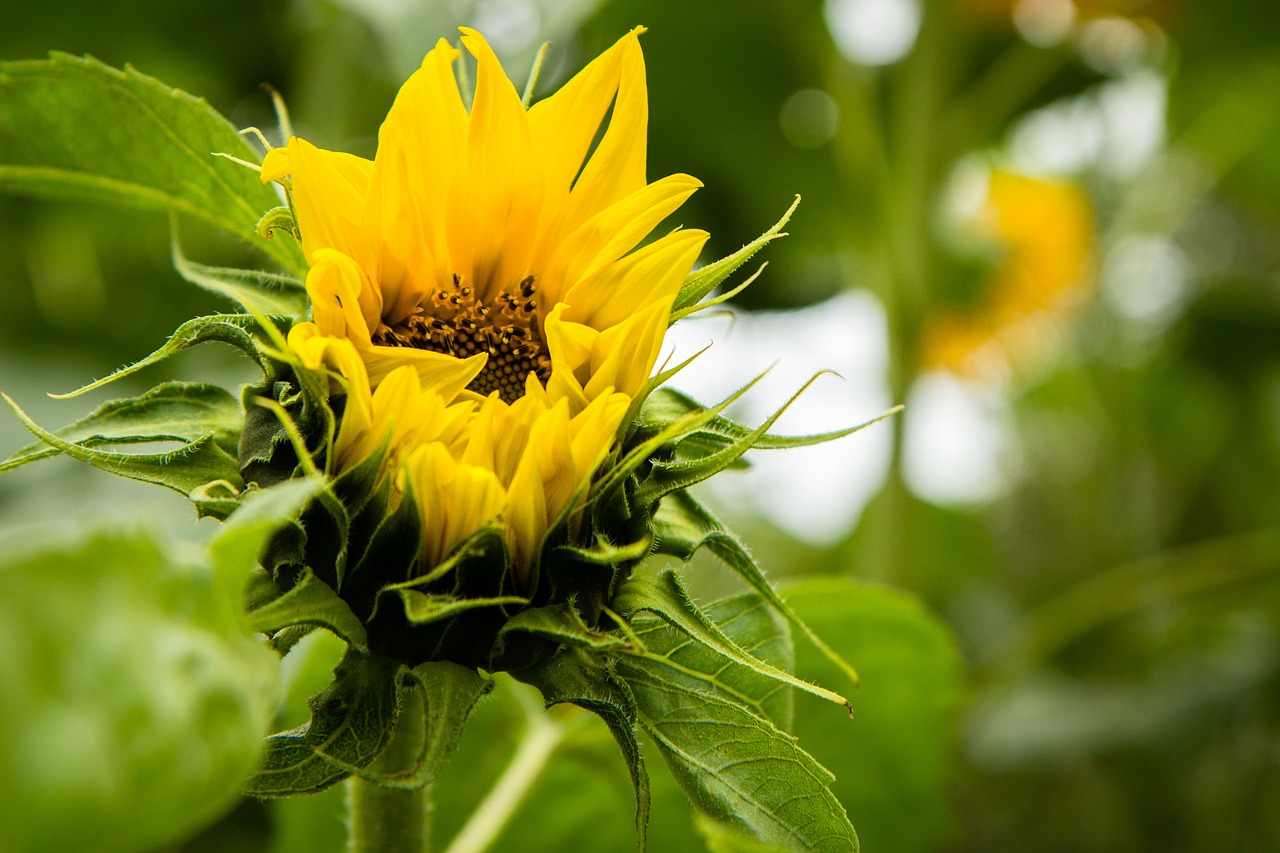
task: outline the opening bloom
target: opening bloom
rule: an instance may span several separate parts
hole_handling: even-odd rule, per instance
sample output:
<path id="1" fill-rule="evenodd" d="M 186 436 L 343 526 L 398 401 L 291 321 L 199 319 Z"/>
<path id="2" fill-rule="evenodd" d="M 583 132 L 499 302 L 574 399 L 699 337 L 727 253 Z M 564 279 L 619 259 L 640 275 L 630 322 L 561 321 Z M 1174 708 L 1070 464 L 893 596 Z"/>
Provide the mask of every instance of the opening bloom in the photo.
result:
<path id="1" fill-rule="evenodd" d="M 475 96 L 468 111 L 453 69 L 461 54 L 442 39 L 401 89 L 381 129 L 375 160 L 322 149 L 296 137 L 266 155 L 261 179 L 287 185 L 309 270 L 306 282 L 313 318 L 290 329 L 288 344 L 308 367 L 326 366 L 345 386 L 346 401 L 335 447 L 340 470 L 357 464 L 388 441 L 401 492 L 413 488 L 423 511 L 424 562 L 433 565 L 468 535 L 493 520 L 501 524 L 520 580 L 548 529 L 565 515 L 611 447 L 623 417 L 653 370 L 675 297 L 708 236 L 704 231 L 679 229 L 635 248 L 702 184 L 682 173 L 649 183 L 646 177 L 647 92 L 638 29 L 630 32 L 554 94 L 528 109 L 481 34 L 464 27 L 462 41 L 477 63 Z M 608 113 L 607 127 L 591 150 Z"/>

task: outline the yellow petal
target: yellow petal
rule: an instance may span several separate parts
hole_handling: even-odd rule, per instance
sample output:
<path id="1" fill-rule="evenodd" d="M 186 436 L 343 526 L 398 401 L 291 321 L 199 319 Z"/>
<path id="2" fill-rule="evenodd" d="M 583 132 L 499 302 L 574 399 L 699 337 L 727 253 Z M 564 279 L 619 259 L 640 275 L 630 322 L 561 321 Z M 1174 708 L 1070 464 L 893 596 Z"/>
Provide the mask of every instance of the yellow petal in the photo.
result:
<path id="1" fill-rule="evenodd" d="M 628 34 L 591 62 L 560 89 L 531 107 L 528 112 L 531 134 L 544 162 L 546 181 L 546 192 L 538 242 L 533 253 L 533 266 L 538 267 L 555 245 L 569 198 L 569 192 L 618 88 L 621 68 L 621 58 L 626 42 L 635 36 Z"/>
<path id="2" fill-rule="evenodd" d="M 279 180 L 292 171 L 288 155 L 288 146 L 269 149 L 264 157 L 260 166 L 260 178 L 264 184 Z"/>
<path id="3" fill-rule="evenodd" d="M 608 129 L 574 185 L 562 231 L 568 233 L 595 214 L 646 185 L 646 157 L 648 109 L 645 69 L 636 31 L 624 38 L 620 53 L 620 83 Z"/>
<path id="4" fill-rule="evenodd" d="M 368 191 L 373 163 L 353 155 L 321 149 L 302 139 L 292 138 L 288 144 L 288 163 L 291 173 L 297 225 L 302 235 L 303 250 L 309 263 L 313 263 L 316 251 L 323 248 L 335 249 L 355 259 L 363 266 L 368 254 L 359 224 Z M 272 163 L 273 170 L 279 167 Z"/>
<path id="5" fill-rule="evenodd" d="M 471 112 L 466 154 L 449 202 L 448 246 L 455 271 L 487 301 L 503 289 L 513 287 L 524 277 L 535 238 L 545 188 L 543 168 L 532 142 L 527 116 L 520 97 L 484 38 L 474 30 L 463 28 L 463 43 L 477 59 L 477 84 Z"/>
<path id="6" fill-rule="evenodd" d="M 600 329 L 615 325 L 629 318 L 639 309 L 655 302 L 672 302 L 709 235 L 705 231 L 692 229 L 674 232 L 622 259 L 600 269 L 589 278 L 573 286 L 564 298 L 570 307 L 565 313 L 565 319 L 585 323 Z"/>
<path id="7" fill-rule="evenodd" d="M 432 442 L 419 447 L 410 458 L 407 465 L 417 496 L 423 523 L 423 560 L 427 566 L 437 565 L 459 544 L 496 516 L 502 508 L 505 496 L 504 491 L 492 472 L 456 461 L 442 443 Z"/>
<path id="8" fill-rule="evenodd" d="M 409 365 L 417 371 L 420 381 L 426 386 L 433 389 L 447 400 L 451 400 L 482 371 L 487 360 L 485 352 L 463 359 L 448 354 L 408 347 L 394 347 L 374 345 L 362 350 L 372 383 L 376 386 L 392 371 L 403 365 Z"/>
<path id="9" fill-rule="evenodd" d="M 353 259 L 337 250 L 327 248 L 317 250 L 311 261 L 312 265 L 307 277 L 306 286 L 313 311 L 313 319 L 324 335 L 335 337 L 350 338 L 358 349 L 367 349 L 371 344 L 371 327 L 375 329 L 380 321 L 381 300 L 379 290 L 366 280 L 363 272 Z"/>
<path id="10" fill-rule="evenodd" d="M 646 186 L 598 213 L 561 241 L 546 266 L 544 276 L 543 301 L 549 305 L 562 300 L 566 291 L 575 283 L 613 262 L 635 247 L 661 221 L 677 209 L 703 184 L 689 175 L 677 174 L 662 179 Z"/>
<path id="11" fill-rule="evenodd" d="M 426 56 L 421 66 L 401 88 L 380 131 L 378 157 L 390 171 L 403 176 L 398 191 L 412 200 L 393 201 L 393 208 L 414 209 L 418 223 L 405 225 L 406 229 L 419 228 L 420 232 L 414 239 L 423 245 L 425 258 L 434 265 L 424 269 L 433 280 L 448 281 L 454 272 L 448 248 L 447 207 L 450 193 L 465 153 L 469 121 L 452 66 L 461 53 L 442 38 Z M 397 190 L 392 182 L 384 196 Z"/>

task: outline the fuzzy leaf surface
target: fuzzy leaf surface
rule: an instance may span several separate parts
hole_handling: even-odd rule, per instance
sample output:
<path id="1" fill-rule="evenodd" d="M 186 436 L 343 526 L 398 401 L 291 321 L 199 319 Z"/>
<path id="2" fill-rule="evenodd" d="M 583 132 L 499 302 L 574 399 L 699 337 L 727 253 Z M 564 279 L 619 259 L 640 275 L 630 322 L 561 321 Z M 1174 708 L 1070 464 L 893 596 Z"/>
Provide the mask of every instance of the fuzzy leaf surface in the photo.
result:
<path id="1" fill-rule="evenodd" d="M 254 170 L 213 155 L 224 152 L 250 161 L 257 157 L 235 128 L 206 102 L 131 69 L 117 70 L 94 59 L 54 53 L 49 59 L 5 62 L 0 68 L 0 189 L 43 196 L 84 198 L 151 209 L 168 209 L 207 223 L 256 246 L 294 275 L 304 275 L 306 266 L 299 246 L 293 240 L 260 240 L 255 229 L 262 214 L 280 203 L 273 189 L 262 184 Z"/>
<path id="2" fill-rule="evenodd" d="M 788 850 L 849 853 L 858 849 L 857 837 L 842 806 L 830 790 L 832 775 L 799 746 L 795 738 L 740 705 L 670 677 L 670 667 L 662 663 L 628 658 L 618 664 L 618 673 L 634 696 L 638 722 L 662 755 L 675 778 L 699 811 L 716 820 L 743 830 L 769 844 Z"/>
<path id="3" fill-rule="evenodd" d="M 265 756 L 259 773 L 245 786 L 245 793 L 262 797 L 285 796 L 320 791 L 365 767 L 381 753 L 390 739 L 395 724 L 399 691 L 399 665 L 389 660 L 349 649 L 334 673 L 334 679 L 328 688 L 310 700 L 312 719 L 299 728 L 267 738 Z"/>
<path id="4" fill-rule="evenodd" d="M 9 404 L 28 431 L 58 451 L 101 470 L 124 477 L 167 487 L 179 492 L 191 499 L 199 513 L 223 517 L 234 504 L 210 495 L 209 485 L 218 483 L 226 490 L 238 492 L 243 489 L 238 463 L 211 435 L 205 435 L 172 451 L 134 454 L 107 451 L 68 442 L 36 425 L 7 395 L 0 394 Z"/>
<path id="5" fill-rule="evenodd" d="M 166 382 L 136 397 L 108 401 L 87 416 L 54 433 L 62 441 L 87 447 L 157 441 L 191 442 L 207 435 L 213 436 L 216 444 L 229 450 L 234 449 L 243 415 L 238 401 L 222 387 L 204 383 Z M 22 448 L 0 464 L 0 472 L 53 456 L 60 455 L 62 451 L 43 442 L 37 442 Z"/>

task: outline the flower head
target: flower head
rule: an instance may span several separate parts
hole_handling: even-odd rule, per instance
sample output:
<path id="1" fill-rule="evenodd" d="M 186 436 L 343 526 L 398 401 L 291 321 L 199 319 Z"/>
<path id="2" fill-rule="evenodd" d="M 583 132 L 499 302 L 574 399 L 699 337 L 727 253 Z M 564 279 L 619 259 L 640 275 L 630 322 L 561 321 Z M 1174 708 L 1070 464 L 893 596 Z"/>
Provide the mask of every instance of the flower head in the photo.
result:
<path id="1" fill-rule="evenodd" d="M 518 578 L 523 583 L 547 530 L 566 516 L 615 441 L 623 417 L 653 369 L 677 293 L 708 235 L 704 231 L 679 229 L 635 248 L 701 185 L 692 177 L 676 174 L 649 184 L 646 177 L 647 96 L 638 29 L 626 35 L 556 93 L 527 109 L 481 34 L 464 27 L 462 43 L 477 61 L 475 96 L 468 110 L 452 69 L 461 54 L 442 39 L 401 89 L 381 130 L 374 160 L 322 149 L 298 137 L 269 152 L 261 167 L 262 179 L 287 184 L 310 271 L 306 281 L 313 317 L 292 327 L 287 341 L 306 366 L 330 371 L 346 400 L 334 450 L 338 473 L 385 448 L 399 496 L 413 490 L 422 509 L 424 570 L 442 561 L 452 548 L 488 523 L 501 525 Z M 611 106 L 609 124 L 591 150 Z"/>

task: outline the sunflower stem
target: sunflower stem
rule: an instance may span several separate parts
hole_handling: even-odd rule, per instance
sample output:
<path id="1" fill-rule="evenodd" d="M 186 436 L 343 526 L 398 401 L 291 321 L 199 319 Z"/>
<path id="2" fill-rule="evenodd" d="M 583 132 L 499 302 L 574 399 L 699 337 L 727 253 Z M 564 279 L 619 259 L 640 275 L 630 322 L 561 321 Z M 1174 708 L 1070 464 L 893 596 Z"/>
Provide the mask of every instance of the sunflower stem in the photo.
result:
<path id="1" fill-rule="evenodd" d="M 429 827 L 431 806 L 429 786 L 413 789 L 384 787 L 376 782 L 352 776 L 347 783 L 348 828 L 348 853 L 429 853 L 430 845 Z M 421 698 L 416 691 L 407 691 L 393 738 L 381 755 L 370 766 L 370 771 L 392 773 L 412 764 L 419 756 L 425 724 L 425 716 Z"/>

